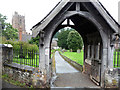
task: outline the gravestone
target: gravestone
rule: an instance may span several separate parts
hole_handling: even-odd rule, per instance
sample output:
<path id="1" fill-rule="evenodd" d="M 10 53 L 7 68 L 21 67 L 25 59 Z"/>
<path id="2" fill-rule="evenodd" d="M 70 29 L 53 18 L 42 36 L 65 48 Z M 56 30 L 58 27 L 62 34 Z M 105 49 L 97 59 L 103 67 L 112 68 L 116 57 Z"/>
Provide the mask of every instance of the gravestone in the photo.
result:
<path id="1" fill-rule="evenodd" d="M 77 53 L 80 53 L 80 49 L 79 50 L 78 48 Z"/>
<path id="2" fill-rule="evenodd" d="M 70 49 L 70 52 L 72 52 L 72 49 Z"/>
<path id="3" fill-rule="evenodd" d="M 62 49 L 62 53 L 66 52 L 65 51 L 65 49 Z"/>

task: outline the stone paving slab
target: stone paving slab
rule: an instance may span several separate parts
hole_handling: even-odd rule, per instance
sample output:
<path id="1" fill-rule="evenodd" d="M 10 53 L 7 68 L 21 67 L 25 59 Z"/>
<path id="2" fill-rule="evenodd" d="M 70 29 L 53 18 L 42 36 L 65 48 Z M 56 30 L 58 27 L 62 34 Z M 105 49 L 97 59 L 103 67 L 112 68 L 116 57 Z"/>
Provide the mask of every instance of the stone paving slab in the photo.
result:
<path id="1" fill-rule="evenodd" d="M 56 73 L 67 73 L 80 72 L 77 70 L 73 67 L 60 56 L 58 50 L 55 54 L 55 58 L 56 68 Z"/>
<path id="2" fill-rule="evenodd" d="M 79 71 L 74 68 L 60 56 L 58 52 L 55 53 L 56 68 L 57 78 L 54 83 L 54 87 L 52 87 L 53 90 L 57 87 L 59 88 L 63 87 L 61 88 L 101 88 L 98 86 L 90 80 L 90 79 L 87 75 L 82 73 L 82 72 Z"/>
<path id="3" fill-rule="evenodd" d="M 69 87 L 82 88 L 99 88 L 99 86 L 98 86 L 91 81 L 88 76 L 85 75 L 80 72 L 76 72 L 78 73 L 69 73 L 57 74 L 58 77 L 54 83 L 55 86 L 58 87 Z"/>

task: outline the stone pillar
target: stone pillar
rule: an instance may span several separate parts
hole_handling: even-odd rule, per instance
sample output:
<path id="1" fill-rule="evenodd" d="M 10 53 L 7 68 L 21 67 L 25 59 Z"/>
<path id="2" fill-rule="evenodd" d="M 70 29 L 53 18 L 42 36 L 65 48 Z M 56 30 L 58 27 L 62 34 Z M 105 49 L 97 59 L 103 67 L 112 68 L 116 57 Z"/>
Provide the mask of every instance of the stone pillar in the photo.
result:
<path id="1" fill-rule="evenodd" d="M 112 68 L 113 70 L 113 63 L 114 51 L 114 47 L 109 47 L 108 50 L 109 48 L 108 52 L 109 50 L 108 55 L 108 68 L 111 69 Z"/>
<path id="2" fill-rule="evenodd" d="M 92 49 L 91 51 L 92 55 L 91 53 L 91 59 L 95 58 L 94 57 L 94 45 L 92 45 L 91 48 Z"/>
<path id="3" fill-rule="evenodd" d="M 45 73 L 45 50 L 44 45 L 41 45 L 42 41 L 40 37 L 39 50 L 39 69 L 40 71 Z"/>
<path id="4" fill-rule="evenodd" d="M 100 44 L 96 45 L 95 51 L 96 49 L 95 58 L 96 59 L 98 60 L 100 55 L 100 45 L 98 45 Z"/>
<path id="5" fill-rule="evenodd" d="M 109 69 L 113 69 L 113 60 L 114 54 L 113 56 L 115 48 L 115 43 L 113 43 L 110 39 L 109 37 L 108 44 L 108 63 L 107 64 Z"/>
<path id="6" fill-rule="evenodd" d="M 87 59 L 91 58 L 90 57 L 90 45 L 86 46 L 88 47 L 87 52 Z"/>
<path id="7" fill-rule="evenodd" d="M 50 61 L 50 56 L 49 58 L 50 52 L 50 47 L 47 47 L 46 45 L 45 50 L 45 63 L 46 75 L 46 81 L 48 85 L 50 78 L 50 69 L 49 71 L 50 65 L 49 66 Z"/>
<path id="8" fill-rule="evenodd" d="M 105 71 L 107 67 L 106 62 L 107 64 L 107 55 L 108 57 L 107 51 L 108 49 L 107 48 L 103 48 L 102 63 L 101 66 L 101 86 L 104 87 L 106 86 L 104 86 L 105 84 Z"/>

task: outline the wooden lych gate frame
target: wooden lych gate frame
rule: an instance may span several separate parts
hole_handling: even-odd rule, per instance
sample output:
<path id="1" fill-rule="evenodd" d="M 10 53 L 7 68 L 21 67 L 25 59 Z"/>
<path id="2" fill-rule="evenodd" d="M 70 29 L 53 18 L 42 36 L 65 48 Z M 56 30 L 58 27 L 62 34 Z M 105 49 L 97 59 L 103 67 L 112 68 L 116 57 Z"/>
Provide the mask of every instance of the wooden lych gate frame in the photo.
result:
<path id="1" fill-rule="evenodd" d="M 85 2 L 78 0 L 80 1 L 70 0 L 61 0 L 50 13 L 41 21 L 34 26 L 33 26 L 32 30 L 33 34 L 33 37 L 36 37 L 38 35 L 40 36 L 39 51 L 40 52 L 39 69 L 47 76 L 46 78 L 47 82 L 49 82 L 51 77 L 50 72 L 51 65 L 50 50 L 52 38 L 58 30 L 67 26 L 69 26 L 73 28 L 77 31 L 79 32 L 83 39 L 84 43 L 84 70 L 89 76 L 90 74 L 90 78 L 99 85 L 103 87 L 104 87 L 105 81 L 104 83 L 105 77 L 104 79 L 105 70 L 113 68 L 113 58 L 114 46 L 115 42 L 113 42 L 115 39 L 118 34 L 119 36 L 119 30 L 120 28 L 118 24 L 110 15 L 100 2 L 98 0 L 94 1 L 88 0 Z M 62 25 L 62 24 L 67 18 L 67 25 Z M 69 20 L 70 20 L 75 24 L 73 25 L 69 25 Z"/>

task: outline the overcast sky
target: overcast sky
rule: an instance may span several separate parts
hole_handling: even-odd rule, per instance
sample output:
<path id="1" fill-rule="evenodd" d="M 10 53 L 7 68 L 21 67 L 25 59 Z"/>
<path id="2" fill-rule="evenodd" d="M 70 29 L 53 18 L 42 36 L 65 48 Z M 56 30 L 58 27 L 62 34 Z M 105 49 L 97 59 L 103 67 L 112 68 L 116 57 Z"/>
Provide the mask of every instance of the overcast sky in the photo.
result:
<path id="1" fill-rule="evenodd" d="M 16 10 L 20 15 L 25 15 L 26 30 L 29 31 L 30 31 L 30 30 L 32 27 L 33 26 L 43 19 L 53 8 L 60 0 L 1 0 L 0 3 L 0 13 L 3 15 L 7 16 L 8 20 L 6 21 L 12 24 L 12 16 Z M 118 20 L 118 3 L 120 0 L 99 0 L 109 12 L 113 17 L 117 22 Z"/>

